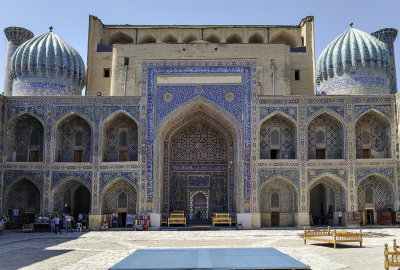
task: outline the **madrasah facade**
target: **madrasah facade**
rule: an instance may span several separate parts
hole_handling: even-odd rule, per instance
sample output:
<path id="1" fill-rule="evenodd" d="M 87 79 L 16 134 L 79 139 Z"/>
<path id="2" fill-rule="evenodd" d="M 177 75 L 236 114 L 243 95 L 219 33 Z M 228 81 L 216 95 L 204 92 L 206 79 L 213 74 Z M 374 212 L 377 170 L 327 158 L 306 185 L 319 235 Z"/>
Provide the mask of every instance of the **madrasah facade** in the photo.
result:
<path id="1" fill-rule="evenodd" d="M 298 25 L 158 25 L 105 25 L 96 16 L 89 16 L 87 68 L 77 51 L 52 31 L 35 37 L 29 30 L 18 27 L 5 28 L 5 33 L 9 42 L 4 88 L 4 95 L 0 96 L 1 214 L 6 215 L 17 207 L 22 215 L 39 215 L 69 212 L 73 215 L 90 212 L 90 225 L 93 229 L 100 225 L 103 216 L 117 210 L 119 215 L 145 213 L 150 216 L 151 227 L 159 227 L 161 217 L 175 210 L 183 210 L 189 221 L 209 221 L 214 212 L 229 212 L 245 228 L 276 226 L 300 226 L 326 223 L 328 214 L 332 212 L 336 224 L 339 212 L 343 212 L 346 224 L 351 224 L 358 215 L 362 224 L 388 224 L 400 209 L 398 102 L 393 44 L 398 30 L 387 28 L 368 34 L 351 26 L 329 44 L 316 62 L 314 48 L 314 17 L 303 18 Z"/>

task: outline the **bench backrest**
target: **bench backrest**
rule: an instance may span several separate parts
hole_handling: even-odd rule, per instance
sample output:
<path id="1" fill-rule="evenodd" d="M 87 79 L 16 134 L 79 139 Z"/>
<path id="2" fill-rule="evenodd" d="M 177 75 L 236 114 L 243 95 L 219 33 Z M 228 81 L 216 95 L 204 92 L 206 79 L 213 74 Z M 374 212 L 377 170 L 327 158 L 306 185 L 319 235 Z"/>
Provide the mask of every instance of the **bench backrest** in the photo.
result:
<path id="1" fill-rule="evenodd" d="M 220 218 L 229 218 L 229 214 L 227 213 L 214 213 L 214 216 Z"/>
<path id="2" fill-rule="evenodd" d="M 173 213 L 175 212 L 171 213 L 170 217 L 175 218 L 184 218 L 185 217 L 184 213 Z"/>

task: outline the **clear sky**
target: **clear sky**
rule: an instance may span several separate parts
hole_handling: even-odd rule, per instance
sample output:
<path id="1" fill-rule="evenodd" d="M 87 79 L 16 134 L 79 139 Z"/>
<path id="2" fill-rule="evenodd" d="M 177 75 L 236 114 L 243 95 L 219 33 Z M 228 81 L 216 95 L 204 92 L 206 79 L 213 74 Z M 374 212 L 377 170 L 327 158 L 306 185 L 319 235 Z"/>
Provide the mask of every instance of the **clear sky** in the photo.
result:
<path id="1" fill-rule="evenodd" d="M 349 22 L 354 22 L 354 27 L 369 33 L 384 28 L 390 27 L 400 29 L 400 0 L 273 0 L 161 0 L 110 0 L 106 1 L 102 0 L 1 0 L 0 19 L 0 29 L 10 26 L 19 26 L 31 30 L 36 36 L 48 31 L 48 26 L 53 26 L 56 34 L 60 36 L 74 47 L 86 62 L 88 30 L 88 18 L 89 14 L 97 16 L 105 24 L 160 24 L 195 25 L 199 24 L 230 25 L 296 25 L 305 17 L 311 15 L 315 18 L 315 41 L 316 59 L 327 45 L 335 38 L 349 27 Z M 6 54 L 8 44 L 4 34 L 0 34 L 0 90 L 3 84 Z M 400 86 L 400 36 L 395 43 L 395 53 L 397 65 L 397 71 L 398 89 Z"/>

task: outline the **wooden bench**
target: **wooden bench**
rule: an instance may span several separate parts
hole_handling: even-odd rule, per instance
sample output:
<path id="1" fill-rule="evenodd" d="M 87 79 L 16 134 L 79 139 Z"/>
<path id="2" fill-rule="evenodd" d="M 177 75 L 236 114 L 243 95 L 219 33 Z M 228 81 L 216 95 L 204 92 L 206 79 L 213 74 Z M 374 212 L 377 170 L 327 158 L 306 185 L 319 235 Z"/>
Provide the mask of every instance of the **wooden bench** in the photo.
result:
<path id="1" fill-rule="evenodd" d="M 179 225 L 183 225 L 186 226 L 186 219 L 184 211 L 173 211 L 168 218 L 168 226 L 169 228 L 171 224 Z"/>
<path id="2" fill-rule="evenodd" d="M 384 266 L 385 270 L 388 270 L 390 266 L 391 267 L 400 267 L 400 246 L 397 245 L 396 240 L 395 238 L 393 241 L 393 252 L 389 252 L 387 243 L 385 243 L 384 248 L 384 258 L 385 256 Z"/>
<path id="3" fill-rule="evenodd" d="M 22 231 L 25 232 L 33 232 L 34 230 L 34 228 L 33 224 L 23 224 Z"/>
<path id="4" fill-rule="evenodd" d="M 362 230 L 360 227 L 360 232 L 351 232 L 344 230 L 339 231 L 335 230 L 332 231 L 328 225 L 328 230 L 306 230 L 305 226 L 304 228 L 304 234 L 303 238 L 304 240 L 304 244 L 306 244 L 306 241 L 309 240 L 324 242 L 333 243 L 335 249 L 337 243 L 354 242 L 358 242 L 360 243 L 360 247 L 362 247 Z"/>
<path id="5" fill-rule="evenodd" d="M 229 226 L 232 226 L 232 218 L 229 217 L 229 213 L 214 213 L 214 216 L 212 216 L 212 225 L 214 228 L 216 224 L 229 224 Z"/>

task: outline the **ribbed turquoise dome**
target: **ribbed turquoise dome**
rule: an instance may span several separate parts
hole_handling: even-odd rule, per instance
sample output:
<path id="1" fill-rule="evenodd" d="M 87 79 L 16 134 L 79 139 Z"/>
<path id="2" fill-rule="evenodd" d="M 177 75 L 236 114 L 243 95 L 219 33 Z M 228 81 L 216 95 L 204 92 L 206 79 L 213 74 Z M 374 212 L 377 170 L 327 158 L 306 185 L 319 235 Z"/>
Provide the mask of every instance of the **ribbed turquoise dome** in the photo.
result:
<path id="1" fill-rule="evenodd" d="M 25 42 L 16 50 L 11 59 L 10 66 L 10 72 L 13 79 L 13 96 L 40 95 L 81 95 L 81 91 L 85 84 L 86 80 L 86 72 L 84 63 L 78 52 L 64 40 L 50 31 L 50 32 L 40 35 Z"/>
<path id="2" fill-rule="evenodd" d="M 351 27 L 334 40 L 323 50 L 317 62 L 317 81 L 321 91 L 325 91 L 328 94 L 384 94 L 389 93 L 388 87 L 388 83 L 390 68 L 390 57 L 385 44 L 369 34 L 357 29 Z"/>

